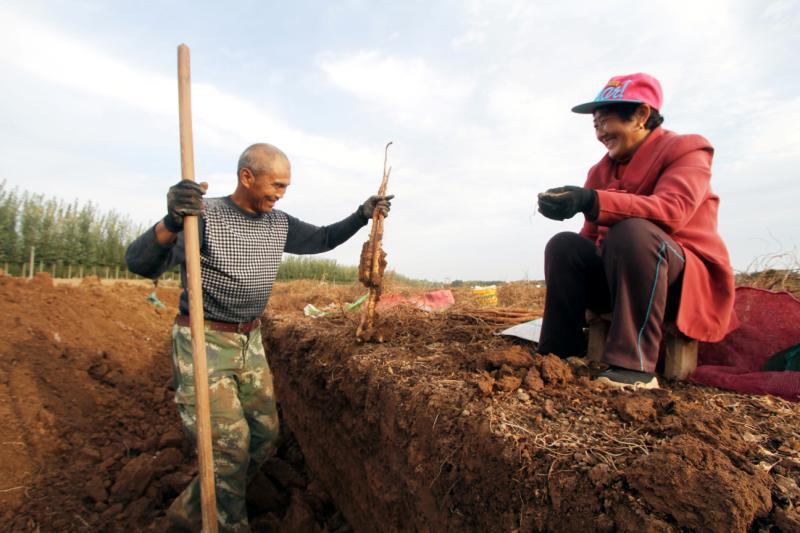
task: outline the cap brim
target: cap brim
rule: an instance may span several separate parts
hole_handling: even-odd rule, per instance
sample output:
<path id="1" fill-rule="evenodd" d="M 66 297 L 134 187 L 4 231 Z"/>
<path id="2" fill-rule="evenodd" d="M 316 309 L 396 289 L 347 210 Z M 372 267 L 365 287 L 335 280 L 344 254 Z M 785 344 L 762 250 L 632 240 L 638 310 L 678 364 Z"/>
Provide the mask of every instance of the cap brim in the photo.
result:
<path id="1" fill-rule="evenodd" d="M 571 110 L 572 112 L 582 114 L 591 114 L 598 108 L 618 103 L 633 103 L 642 104 L 642 100 L 618 99 L 613 100 L 602 100 L 589 102 L 575 106 Z"/>

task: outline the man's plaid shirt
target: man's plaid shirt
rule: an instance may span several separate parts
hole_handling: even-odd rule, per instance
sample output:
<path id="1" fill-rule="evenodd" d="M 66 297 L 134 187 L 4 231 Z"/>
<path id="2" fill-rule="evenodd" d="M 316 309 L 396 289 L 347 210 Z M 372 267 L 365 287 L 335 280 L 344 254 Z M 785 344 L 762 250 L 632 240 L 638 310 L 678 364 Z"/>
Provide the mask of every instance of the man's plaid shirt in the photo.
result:
<path id="1" fill-rule="evenodd" d="M 205 319 L 226 322 L 247 322 L 261 316 L 265 310 L 283 253 L 310 254 L 331 250 L 348 239 L 367 223 L 368 219 L 363 216 L 361 208 L 343 220 L 329 226 L 317 227 L 277 210 L 261 214 L 246 213 L 228 197 L 205 199 L 204 215 L 200 219 L 201 274 Z M 131 271 L 153 280 L 177 264 L 181 265 L 182 286 L 187 287 L 183 235 L 181 231 L 175 243 L 163 247 L 155 240 L 155 225 L 136 239 L 126 251 L 126 260 Z M 188 314 L 188 291 L 184 289 L 180 302 L 180 314 Z"/>

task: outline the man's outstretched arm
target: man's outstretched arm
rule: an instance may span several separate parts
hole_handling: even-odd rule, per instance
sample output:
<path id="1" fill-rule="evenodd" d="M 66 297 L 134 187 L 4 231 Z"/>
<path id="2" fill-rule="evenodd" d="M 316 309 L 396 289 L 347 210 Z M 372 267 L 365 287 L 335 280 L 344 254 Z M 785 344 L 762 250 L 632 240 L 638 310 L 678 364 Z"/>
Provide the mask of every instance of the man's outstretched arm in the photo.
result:
<path id="1" fill-rule="evenodd" d="M 369 221 L 375 209 L 379 209 L 386 217 L 390 211 L 393 195 L 388 196 L 372 196 L 353 213 L 345 219 L 331 225 L 319 227 L 302 221 L 287 214 L 289 226 L 284 252 L 298 254 L 312 254 L 325 252 L 333 249 L 347 240 Z"/>

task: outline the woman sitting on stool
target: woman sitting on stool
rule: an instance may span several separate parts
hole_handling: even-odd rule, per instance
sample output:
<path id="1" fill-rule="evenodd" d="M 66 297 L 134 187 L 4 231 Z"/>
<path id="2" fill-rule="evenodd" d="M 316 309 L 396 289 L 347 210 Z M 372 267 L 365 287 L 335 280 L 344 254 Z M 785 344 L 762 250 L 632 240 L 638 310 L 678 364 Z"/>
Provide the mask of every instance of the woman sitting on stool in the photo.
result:
<path id="1" fill-rule="evenodd" d="M 546 302 L 538 352 L 564 357 L 585 355 L 587 342 L 583 333 L 586 309 L 599 314 L 612 312 L 612 319 L 602 359 L 611 366 L 596 379 L 615 386 L 657 387 L 656 368 L 664 320 L 675 321 L 678 329 L 688 337 L 707 342 L 719 341 L 738 324 L 733 312 L 734 296 L 734 277 L 726 247 L 717 231 L 718 196 L 710 188 L 713 147 L 700 135 L 680 135 L 662 128 L 662 93 L 659 81 L 644 73 L 612 77 L 594 101 L 573 107 L 572 112 L 593 114 L 595 135 L 609 152 L 591 168 L 584 186 L 563 186 L 539 194 L 538 209 L 544 216 L 556 220 L 568 219 L 582 211 L 586 220 L 579 234 L 568 232 L 556 234 L 547 244 L 545 254 Z"/>

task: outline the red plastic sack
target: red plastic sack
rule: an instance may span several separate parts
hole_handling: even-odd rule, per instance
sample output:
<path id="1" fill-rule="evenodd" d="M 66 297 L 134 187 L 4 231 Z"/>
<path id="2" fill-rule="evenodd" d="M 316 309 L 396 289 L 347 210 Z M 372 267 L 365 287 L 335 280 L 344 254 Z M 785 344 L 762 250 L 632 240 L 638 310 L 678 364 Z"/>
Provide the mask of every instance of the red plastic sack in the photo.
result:
<path id="1" fill-rule="evenodd" d="M 688 378 L 695 382 L 744 393 L 771 394 L 793 401 L 800 401 L 800 372 L 765 372 L 759 371 L 772 354 L 796 344 L 800 341 L 800 301 L 787 292 L 777 292 L 740 286 L 736 290 L 735 311 L 742 325 L 718 343 L 700 343 L 698 355 L 698 368 Z"/>
<path id="2" fill-rule="evenodd" d="M 403 304 L 413 305 L 427 311 L 440 311 L 454 305 L 455 301 L 451 290 L 437 290 L 427 292 L 421 295 L 412 296 L 407 298 L 399 294 L 390 294 L 382 295 L 377 306 L 379 310 Z"/>

